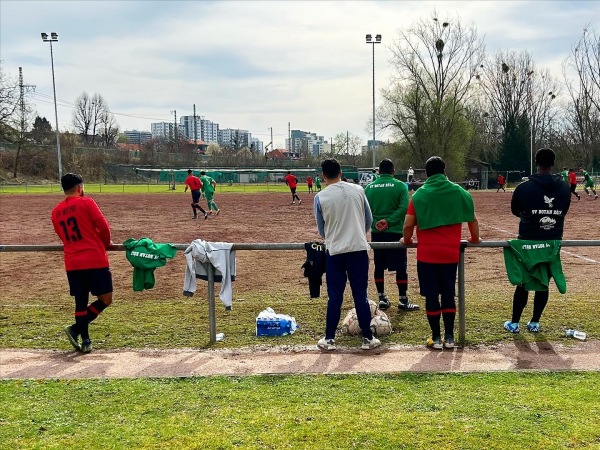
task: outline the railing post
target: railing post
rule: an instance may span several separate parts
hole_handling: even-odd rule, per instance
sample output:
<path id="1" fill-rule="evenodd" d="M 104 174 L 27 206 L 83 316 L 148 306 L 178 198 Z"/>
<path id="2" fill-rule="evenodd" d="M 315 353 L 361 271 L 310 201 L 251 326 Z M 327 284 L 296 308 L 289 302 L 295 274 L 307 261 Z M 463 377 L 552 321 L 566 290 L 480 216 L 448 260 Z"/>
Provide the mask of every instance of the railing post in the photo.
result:
<path id="1" fill-rule="evenodd" d="M 458 270 L 458 302 L 459 324 L 459 344 L 460 342 L 463 346 L 465 342 L 466 317 L 465 304 L 465 254 L 466 242 L 462 241 L 460 247 Z"/>
<path id="2" fill-rule="evenodd" d="M 209 337 L 210 343 L 216 343 L 216 326 L 215 303 L 215 283 L 214 279 L 215 275 L 215 268 L 210 262 L 208 265 L 208 304 L 209 312 L 208 310 L 209 326 Z"/>

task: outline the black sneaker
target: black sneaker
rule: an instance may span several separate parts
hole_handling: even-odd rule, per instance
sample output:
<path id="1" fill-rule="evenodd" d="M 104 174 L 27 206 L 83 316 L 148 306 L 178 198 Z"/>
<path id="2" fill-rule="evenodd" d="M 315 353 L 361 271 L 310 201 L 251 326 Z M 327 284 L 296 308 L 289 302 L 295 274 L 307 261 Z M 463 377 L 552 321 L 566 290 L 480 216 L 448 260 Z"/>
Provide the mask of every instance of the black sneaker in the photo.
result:
<path id="1" fill-rule="evenodd" d="M 67 326 L 64 330 L 71 344 L 77 351 L 81 351 L 82 350 L 81 346 L 78 341 L 78 335 L 72 330 L 72 326 Z"/>
<path id="2" fill-rule="evenodd" d="M 204 217 L 205 220 L 209 219 L 208 218 L 208 213 L 205 212 Z"/>
<path id="3" fill-rule="evenodd" d="M 411 303 L 408 299 L 409 298 L 400 298 L 398 305 L 398 309 L 400 310 L 411 311 L 416 311 L 420 309 L 419 305 Z"/>
<path id="4" fill-rule="evenodd" d="M 384 294 L 380 294 L 379 297 L 379 309 L 383 310 L 387 310 L 390 306 L 390 303 L 388 297 Z"/>
<path id="5" fill-rule="evenodd" d="M 85 339 L 87 340 L 83 340 L 81 347 L 81 351 L 84 353 L 88 353 L 92 352 L 92 341 L 89 339 Z"/>
<path id="6" fill-rule="evenodd" d="M 455 343 L 453 335 L 447 334 L 446 334 L 444 338 L 443 343 L 444 348 L 450 349 L 455 348 Z"/>

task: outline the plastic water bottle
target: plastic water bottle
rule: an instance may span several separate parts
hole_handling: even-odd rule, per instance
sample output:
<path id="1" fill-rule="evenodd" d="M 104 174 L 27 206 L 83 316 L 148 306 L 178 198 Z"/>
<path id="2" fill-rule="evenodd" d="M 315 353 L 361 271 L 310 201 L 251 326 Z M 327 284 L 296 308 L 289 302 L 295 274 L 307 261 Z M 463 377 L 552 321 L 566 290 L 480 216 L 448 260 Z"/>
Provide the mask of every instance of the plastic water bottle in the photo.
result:
<path id="1" fill-rule="evenodd" d="M 223 333 L 217 333 L 216 336 L 216 342 L 219 342 L 224 340 L 225 336 L 225 334 Z"/>
<path id="2" fill-rule="evenodd" d="M 566 336 L 571 337 L 573 337 L 580 340 L 585 341 L 587 337 L 586 333 L 581 331 L 570 329 L 566 329 L 565 332 Z"/>

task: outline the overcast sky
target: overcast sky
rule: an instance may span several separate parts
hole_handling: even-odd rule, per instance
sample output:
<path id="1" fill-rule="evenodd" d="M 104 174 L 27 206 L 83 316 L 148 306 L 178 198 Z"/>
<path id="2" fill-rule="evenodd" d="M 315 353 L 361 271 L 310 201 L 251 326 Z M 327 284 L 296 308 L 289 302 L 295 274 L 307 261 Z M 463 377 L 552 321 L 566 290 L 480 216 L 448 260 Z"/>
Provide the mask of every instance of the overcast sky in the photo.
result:
<path id="1" fill-rule="evenodd" d="M 474 23 L 485 40 L 488 54 L 501 50 L 531 51 L 538 68 L 548 68 L 556 77 L 561 75 L 561 64 L 588 23 L 600 29 L 600 2 L 554 1 L 409 2 L 395 1 L 296 1 L 29 1 L 1 0 L 0 5 L 0 56 L 5 71 L 16 77 L 22 66 L 25 84 L 36 85 L 36 91 L 28 97 L 39 113 L 54 125 L 52 81 L 49 44 L 41 41 L 40 32 L 58 32 L 59 42 L 53 45 L 60 130 L 72 129 L 72 104 L 83 91 L 102 94 L 122 129 L 150 130 L 151 122 L 173 121 L 172 110 L 179 115 L 192 115 L 195 103 L 197 114 L 219 123 L 220 127 L 247 129 L 266 144 L 269 140 L 269 127 L 273 127 L 275 147 L 283 147 L 289 128 L 315 132 L 327 139 L 347 130 L 367 140 L 371 134 L 366 129 L 372 113 L 372 46 L 365 44 L 365 34 L 383 34 L 383 44 L 375 47 L 376 90 L 386 86 L 392 75 L 389 46 L 398 39 L 398 30 L 407 28 L 418 19 L 429 18 L 436 8 L 439 19 L 459 17 L 464 24 Z M 377 139 L 388 139 L 386 134 L 377 132 Z"/>

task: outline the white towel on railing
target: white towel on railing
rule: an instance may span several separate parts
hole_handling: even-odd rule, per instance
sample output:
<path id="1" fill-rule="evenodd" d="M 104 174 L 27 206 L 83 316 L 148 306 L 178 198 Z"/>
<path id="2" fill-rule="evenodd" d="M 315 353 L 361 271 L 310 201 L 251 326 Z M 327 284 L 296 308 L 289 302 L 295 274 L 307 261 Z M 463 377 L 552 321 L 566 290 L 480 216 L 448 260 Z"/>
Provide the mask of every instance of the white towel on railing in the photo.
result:
<path id="1" fill-rule="evenodd" d="M 231 250 L 234 244 L 219 242 L 208 242 L 196 238 L 184 252 L 186 260 L 186 268 L 184 282 L 183 295 L 192 297 L 197 288 L 197 278 L 208 280 L 208 264 L 212 264 L 215 268 L 215 282 L 221 282 L 221 289 L 219 293 L 219 297 L 224 305 L 229 308 L 232 304 L 232 281 L 235 280 L 236 268 L 235 250 Z"/>

